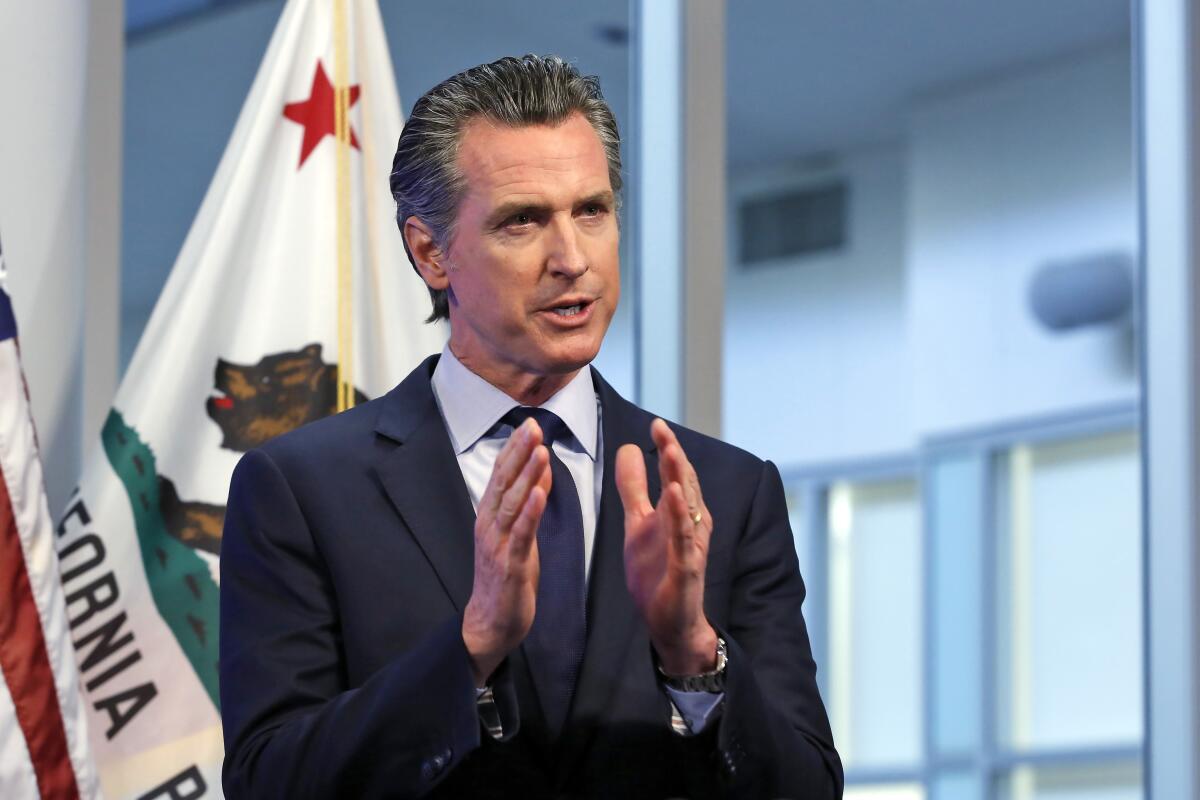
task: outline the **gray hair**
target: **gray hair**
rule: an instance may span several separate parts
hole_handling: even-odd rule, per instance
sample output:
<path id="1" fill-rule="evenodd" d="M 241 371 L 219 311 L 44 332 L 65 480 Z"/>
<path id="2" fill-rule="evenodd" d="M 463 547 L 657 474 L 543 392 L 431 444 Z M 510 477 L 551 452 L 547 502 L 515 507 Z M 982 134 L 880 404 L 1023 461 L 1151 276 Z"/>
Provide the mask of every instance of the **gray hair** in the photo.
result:
<path id="1" fill-rule="evenodd" d="M 432 88 L 416 102 L 399 138 L 389 183 L 397 206 L 396 217 L 402 236 L 407 218 L 415 216 L 430 227 L 435 244 L 444 251 L 453 237 L 459 204 L 466 190 L 465 179 L 458 169 L 457 156 L 463 130 L 470 121 L 480 116 L 511 127 L 561 123 L 577 111 L 592 125 L 605 151 L 611 187 L 618 198 L 622 184 L 619 130 L 613 113 L 603 98 L 597 76 L 582 76 L 576 67 L 555 56 L 507 57 L 463 71 Z M 449 318 L 448 291 L 430 289 L 433 310 L 427 322 Z M 405 239 L 404 247 L 415 270 L 417 264 Z"/>

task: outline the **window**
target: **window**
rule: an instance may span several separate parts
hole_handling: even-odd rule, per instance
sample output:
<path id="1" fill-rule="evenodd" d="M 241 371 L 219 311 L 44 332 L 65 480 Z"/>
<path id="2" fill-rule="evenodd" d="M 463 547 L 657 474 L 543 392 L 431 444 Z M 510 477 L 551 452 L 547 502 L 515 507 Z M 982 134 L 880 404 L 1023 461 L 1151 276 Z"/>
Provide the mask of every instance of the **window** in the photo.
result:
<path id="1" fill-rule="evenodd" d="M 830 651 L 828 656 L 831 722 L 845 766 L 915 766 L 921 759 L 922 722 L 921 711 L 921 539 L 919 502 L 916 481 L 908 479 L 833 483 L 828 494 Z"/>
<path id="2" fill-rule="evenodd" d="M 821 668 L 823 693 L 847 775 L 847 798 L 926 798 L 948 800 L 1134 799 L 1142 797 L 1142 653 L 1140 452 L 1135 411 L 1120 409 L 927 443 L 911 462 L 864 463 L 798 476 L 788 481 L 793 523 L 811 600 L 806 608 Z"/>
<path id="3" fill-rule="evenodd" d="M 1141 549 L 1138 535 L 1140 507 L 1137 436 L 1125 432 L 1037 445 L 1018 444 L 997 458 L 998 601 L 997 698 L 999 740 L 1014 751 L 1133 744 L 1141 739 Z"/>

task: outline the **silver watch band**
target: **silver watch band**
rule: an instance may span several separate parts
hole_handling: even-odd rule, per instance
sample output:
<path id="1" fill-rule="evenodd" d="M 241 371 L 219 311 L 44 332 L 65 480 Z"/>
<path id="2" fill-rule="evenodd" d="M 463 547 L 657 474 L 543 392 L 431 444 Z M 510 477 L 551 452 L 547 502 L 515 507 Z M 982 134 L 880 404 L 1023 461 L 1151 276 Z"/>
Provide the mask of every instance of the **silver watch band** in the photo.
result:
<path id="1" fill-rule="evenodd" d="M 661 665 L 656 665 L 661 679 L 665 685 L 677 691 L 694 692 L 723 692 L 725 687 L 725 673 L 727 662 L 727 647 L 725 641 L 719 636 L 717 640 L 716 663 L 716 668 L 712 671 L 696 675 L 678 676 L 668 674 L 662 670 Z"/>

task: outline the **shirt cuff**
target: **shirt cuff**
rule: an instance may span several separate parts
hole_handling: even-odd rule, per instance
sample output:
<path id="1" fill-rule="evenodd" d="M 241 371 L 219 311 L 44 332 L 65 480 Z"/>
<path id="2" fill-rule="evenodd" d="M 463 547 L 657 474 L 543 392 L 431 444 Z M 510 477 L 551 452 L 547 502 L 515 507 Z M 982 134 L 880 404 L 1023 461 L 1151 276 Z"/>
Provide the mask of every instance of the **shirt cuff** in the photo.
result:
<path id="1" fill-rule="evenodd" d="M 678 735 L 689 736 L 699 734 L 714 720 L 720 716 L 724 692 L 690 692 L 678 690 L 664 685 L 672 706 L 672 728 Z"/>
<path id="2" fill-rule="evenodd" d="M 496 705 L 493 690 L 491 686 L 476 689 L 476 703 L 481 723 L 490 737 L 498 740 L 503 737 L 503 728 L 498 709 Z"/>

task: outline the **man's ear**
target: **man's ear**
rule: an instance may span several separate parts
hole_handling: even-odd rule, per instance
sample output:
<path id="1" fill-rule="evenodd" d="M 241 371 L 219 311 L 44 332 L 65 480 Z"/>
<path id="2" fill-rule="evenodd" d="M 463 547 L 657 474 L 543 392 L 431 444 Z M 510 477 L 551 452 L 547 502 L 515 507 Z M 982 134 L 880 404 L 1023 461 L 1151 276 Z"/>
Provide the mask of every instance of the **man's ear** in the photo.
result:
<path id="1" fill-rule="evenodd" d="M 419 274 L 430 288 L 436 290 L 443 290 L 449 288 L 449 280 L 447 272 L 446 254 L 437 244 L 429 227 L 421 220 L 413 215 L 405 220 L 403 234 Z"/>

